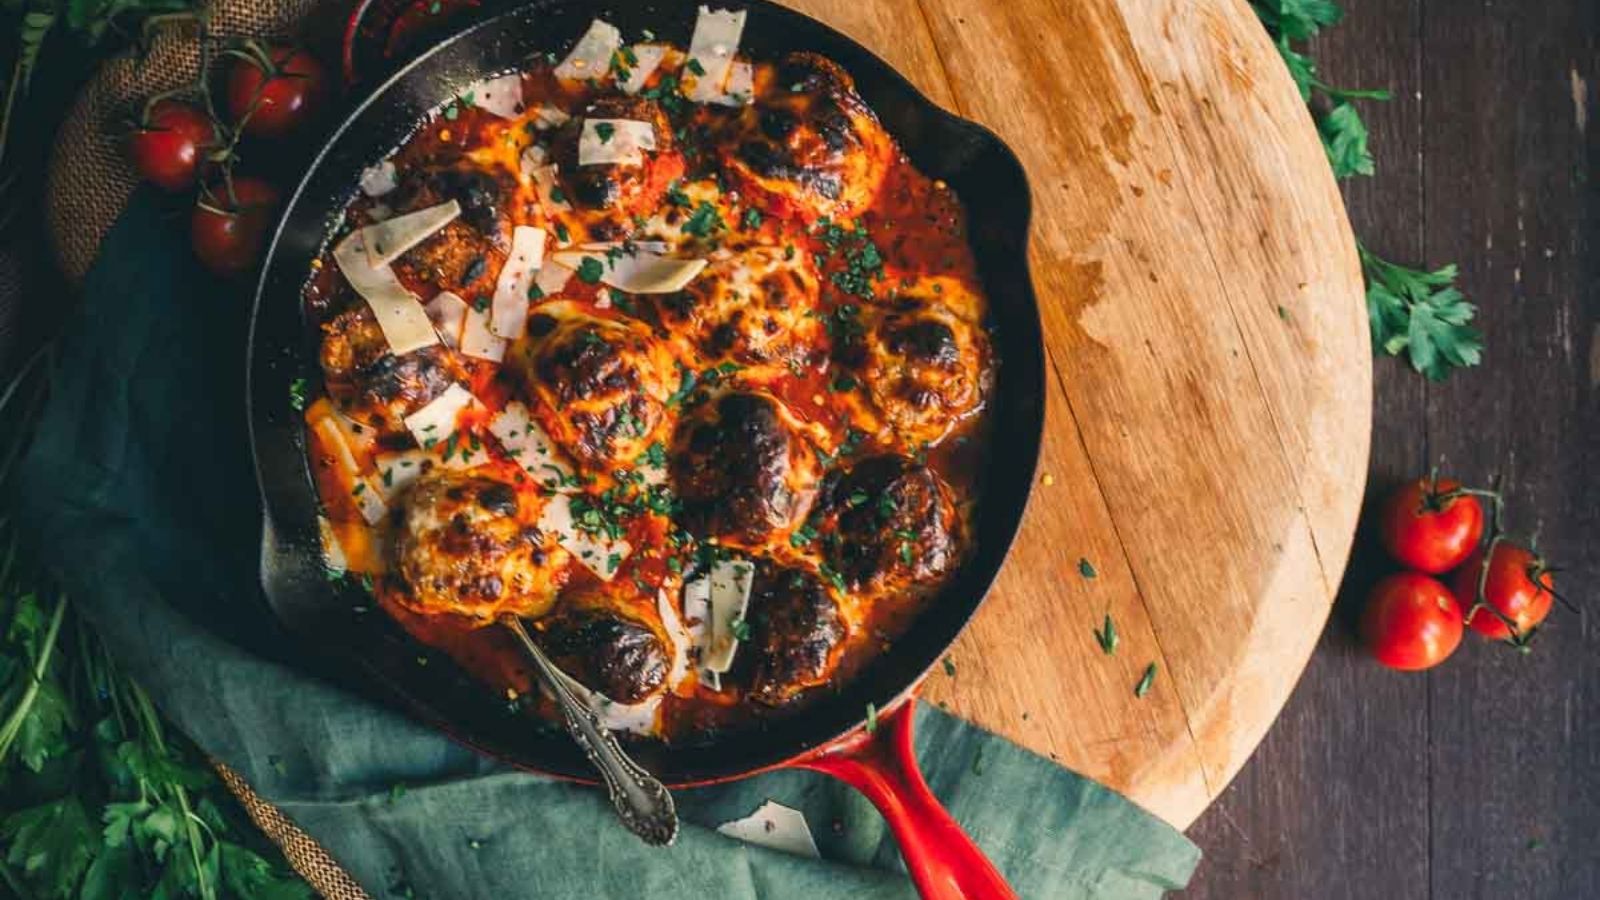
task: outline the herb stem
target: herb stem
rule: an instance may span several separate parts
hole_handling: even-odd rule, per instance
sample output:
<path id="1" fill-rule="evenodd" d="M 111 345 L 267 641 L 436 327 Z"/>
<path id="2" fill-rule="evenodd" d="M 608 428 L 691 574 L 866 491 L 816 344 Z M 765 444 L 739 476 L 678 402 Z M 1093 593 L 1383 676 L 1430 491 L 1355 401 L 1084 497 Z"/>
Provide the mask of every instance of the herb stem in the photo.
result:
<path id="1" fill-rule="evenodd" d="M 0 762 L 3 762 L 12 745 L 15 741 L 40 690 L 52 659 L 68 603 L 67 598 L 63 595 L 58 600 L 28 684 L 3 726 L 0 726 Z"/>

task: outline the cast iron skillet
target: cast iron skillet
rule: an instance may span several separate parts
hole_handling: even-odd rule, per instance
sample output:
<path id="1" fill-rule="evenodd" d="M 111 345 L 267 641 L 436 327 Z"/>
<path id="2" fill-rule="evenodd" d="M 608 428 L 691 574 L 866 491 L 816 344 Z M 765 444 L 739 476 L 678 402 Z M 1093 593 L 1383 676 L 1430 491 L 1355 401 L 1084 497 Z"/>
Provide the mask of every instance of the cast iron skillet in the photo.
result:
<path id="1" fill-rule="evenodd" d="M 501 698 L 413 639 L 379 612 L 367 612 L 370 600 L 357 585 L 330 582 L 324 572 L 317 525 L 319 503 L 309 469 L 301 416 L 290 404 L 291 382 L 320 383 L 315 336 L 304 317 L 300 294 L 312 260 L 325 245 L 357 187 L 361 171 L 398 148 L 426 116 L 475 81 L 519 68 L 536 53 L 564 53 L 597 15 L 618 26 L 630 40 L 647 27 L 663 40 L 687 47 L 695 16 L 695 4 L 622 0 L 602 6 L 571 0 L 537 0 L 484 19 L 449 36 L 377 87 L 333 134 L 290 200 L 268 253 L 256 295 L 250 339 L 247 398 L 256 466 L 268 516 L 261 575 L 270 606 L 287 627 L 317 649 L 337 679 L 372 692 L 481 751 L 524 768 L 581 781 L 593 779 L 588 764 L 566 736 L 512 713 Z M 749 14 L 740 51 L 762 60 L 800 49 L 820 51 L 848 69 L 862 94 L 919 169 L 950 184 L 967 208 L 972 244 L 992 311 L 992 329 L 1001 361 L 990 411 L 994 432 L 980 482 L 973 555 L 907 633 L 852 681 L 795 716 L 684 748 L 645 743 L 633 748 L 637 759 L 670 786 L 685 786 L 738 778 L 786 763 L 828 768 L 816 761 L 863 726 L 868 705 L 888 711 L 914 688 L 974 614 L 1003 562 L 1023 514 L 1035 473 L 1044 417 L 1044 367 L 1041 331 L 1026 260 L 1030 201 L 1027 181 L 1016 157 L 990 131 L 939 110 L 877 56 L 819 22 L 761 0 L 743 0 Z M 909 752 L 910 703 L 879 734 L 903 734 Z M 936 856 L 941 842 L 960 836 L 920 835 Z M 922 781 L 914 772 L 902 789 L 915 791 Z M 896 829 L 910 863 L 909 836 Z"/>

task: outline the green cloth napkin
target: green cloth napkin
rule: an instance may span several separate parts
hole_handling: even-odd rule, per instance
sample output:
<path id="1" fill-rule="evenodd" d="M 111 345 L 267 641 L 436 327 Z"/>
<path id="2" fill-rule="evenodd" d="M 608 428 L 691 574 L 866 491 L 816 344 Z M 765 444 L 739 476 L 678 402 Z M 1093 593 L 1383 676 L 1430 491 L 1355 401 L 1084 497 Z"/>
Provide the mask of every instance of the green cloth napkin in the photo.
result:
<path id="1" fill-rule="evenodd" d="M 673 849 L 649 849 L 617 825 L 597 792 L 506 769 L 385 708 L 303 673 L 290 638 L 276 625 L 261 598 L 257 580 L 261 511 L 250 460 L 243 406 L 248 290 L 207 276 L 193 261 L 184 236 L 186 218 L 152 194 L 140 193 L 113 228 L 88 279 L 81 311 L 63 343 L 48 410 L 24 464 L 19 500 L 41 553 L 129 672 L 142 682 L 166 714 L 207 752 L 229 765 L 322 845 L 376 898 L 799 898 L 902 898 L 914 895 L 889 832 L 865 799 L 823 775 L 785 771 L 677 795 L 685 827 Z M 1200 854 L 1182 835 L 1114 793 L 984 731 L 925 706 L 917 719 L 919 753 L 931 786 L 1025 898 L 1151 898 L 1186 884 Z M 804 811 L 823 859 L 808 859 L 742 843 L 714 831 L 715 825 L 748 815 L 768 797 Z"/>

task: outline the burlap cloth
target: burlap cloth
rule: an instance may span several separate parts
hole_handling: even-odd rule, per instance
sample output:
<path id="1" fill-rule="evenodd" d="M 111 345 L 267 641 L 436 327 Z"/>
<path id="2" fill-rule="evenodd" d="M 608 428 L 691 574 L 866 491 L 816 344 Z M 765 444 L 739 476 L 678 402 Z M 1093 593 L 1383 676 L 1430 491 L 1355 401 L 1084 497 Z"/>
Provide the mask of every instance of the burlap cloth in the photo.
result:
<path id="1" fill-rule="evenodd" d="M 58 134 L 47 172 L 46 215 L 52 245 L 62 270 L 73 283 L 79 283 L 92 265 L 102 242 L 135 190 L 139 180 L 123 154 L 119 136 L 130 113 L 136 113 L 148 96 L 195 82 L 200 62 L 198 22 L 177 22 L 159 29 L 142 56 L 112 59 L 104 64 L 77 97 Z M 281 849 L 291 866 L 321 895 L 332 900 L 369 900 L 368 894 L 338 866 L 325 850 L 251 789 L 235 772 L 217 763 L 219 776 L 244 807 L 254 824 Z M 209 32 L 218 37 L 292 35 L 321 0 L 218 0 L 205 8 Z"/>

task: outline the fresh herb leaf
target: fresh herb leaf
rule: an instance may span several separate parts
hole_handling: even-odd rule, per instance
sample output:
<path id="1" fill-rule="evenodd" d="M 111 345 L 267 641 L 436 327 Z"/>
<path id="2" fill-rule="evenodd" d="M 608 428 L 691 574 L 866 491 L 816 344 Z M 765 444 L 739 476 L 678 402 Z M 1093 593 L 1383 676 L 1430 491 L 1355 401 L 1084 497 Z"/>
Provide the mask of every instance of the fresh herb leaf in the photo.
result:
<path id="1" fill-rule="evenodd" d="M 1080 558 L 1078 565 L 1078 569 L 1081 576 L 1087 579 L 1093 579 L 1097 577 L 1097 570 L 1087 558 Z"/>
<path id="2" fill-rule="evenodd" d="M 1158 668 L 1156 662 L 1152 662 L 1147 665 L 1141 678 L 1134 689 L 1134 695 L 1138 698 L 1143 698 L 1150 690 L 1155 680 Z"/>
<path id="3" fill-rule="evenodd" d="M 1362 248 L 1361 257 L 1368 281 L 1367 299 L 1373 347 L 1391 356 L 1406 353 L 1413 368 L 1433 381 L 1443 380 L 1453 368 L 1475 366 L 1481 361 L 1482 334 L 1470 324 L 1477 310 L 1454 285 L 1459 272 L 1454 264 L 1431 272 L 1415 270 L 1384 261 Z"/>
<path id="4" fill-rule="evenodd" d="M 597 259 L 591 256 L 585 256 L 576 271 L 579 278 L 584 282 L 590 284 L 595 284 L 600 281 L 604 273 L 603 264 Z"/>
<path id="5" fill-rule="evenodd" d="M 300 376 L 292 381 L 289 388 L 290 406 L 297 411 L 303 411 L 308 403 L 308 380 Z"/>
<path id="6" fill-rule="evenodd" d="M 878 726 L 878 711 L 875 703 L 869 702 L 866 706 L 866 712 L 865 731 L 869 734 L 874 734 Z"/>
<path id="7" fill-rule="evenodd" d="M 602 144 L 609 143 L 615 132 L 615 126 L 608 122 L 599 122 L 595 124 L 595 133 Z"/>
<path id="8" fill-rule="evenodd" d="M 1104 619 L 1103 627 L 1094 631 L 1096 640 L 1105 655 L 1114 655 L 1120 639 L 1111 616 L 1108 612 Z"/>

